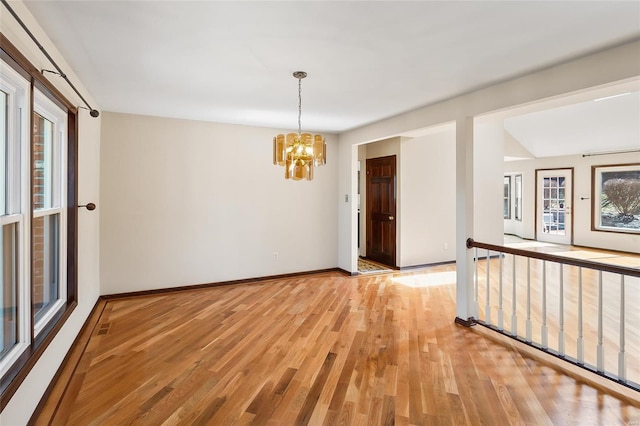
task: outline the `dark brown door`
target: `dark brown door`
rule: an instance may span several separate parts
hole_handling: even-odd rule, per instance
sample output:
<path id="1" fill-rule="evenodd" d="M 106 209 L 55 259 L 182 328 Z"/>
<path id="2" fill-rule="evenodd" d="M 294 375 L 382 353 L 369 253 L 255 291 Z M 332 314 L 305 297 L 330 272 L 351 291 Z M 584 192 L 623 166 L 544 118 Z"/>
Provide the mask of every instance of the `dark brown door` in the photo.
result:
<path id="1" fill-rule="evenodd" d="M 392 156 L 367 159 L 366 166 L 366 194 L 367 206 L 366 217 L 367 241 L 366 252 L 367 258 L 390 266 L 396 267 L 396 155 Z"/>

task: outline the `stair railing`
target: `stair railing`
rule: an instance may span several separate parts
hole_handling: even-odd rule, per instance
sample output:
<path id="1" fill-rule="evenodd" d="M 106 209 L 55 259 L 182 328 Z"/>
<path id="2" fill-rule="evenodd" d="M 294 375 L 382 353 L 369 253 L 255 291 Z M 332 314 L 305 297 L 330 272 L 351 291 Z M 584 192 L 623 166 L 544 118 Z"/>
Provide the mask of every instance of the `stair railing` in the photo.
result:
<path id="1" fill-rule="evenodd" d="M 571 257 L 571 252 L 560 255 L 532 251 L 478 242 L 468 238 L 467 247 L 474 250 L 475 273 L 474 278 L 474 297 L 479 317 L 474 322 L 508 336 L 633 389 L 640 391 L 640 294 L 640 269 L 631 267 Z M 616 358 L 604 356 L 612 350 L 618 353 Z"/>

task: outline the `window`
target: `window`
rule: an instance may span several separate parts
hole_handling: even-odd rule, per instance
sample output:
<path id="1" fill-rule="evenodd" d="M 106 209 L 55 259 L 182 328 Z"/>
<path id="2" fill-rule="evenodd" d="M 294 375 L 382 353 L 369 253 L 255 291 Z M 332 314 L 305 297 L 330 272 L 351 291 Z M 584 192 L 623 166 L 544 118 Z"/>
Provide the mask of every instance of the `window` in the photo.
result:
<path id="1" fill-rule="evenodd" d="M 632 164 L 605 166 L 592 166 L 592 180 L 593 218 L 592 229 L 594 230 L 629 233 L 640 233 L 640 163 Z"/>
<path id="2" fill-rule="evenodd" d="M 32 267 L 31 287 L 35 330 L 36 336 L 50 318 L 64 305 L 66 296 L 66 286 L 61 284 L 65 282 L 66 272 L 66 236 L 65 229 L 66 210 L 62 208 L 66 203 L 66 194 L 64 182 L 66 174 L 66 143 L 66 113 L 36 89 L 34 96 L 32 152 L 32 171 L 31 187 L 33 212 L 31 241 L 32 245 L 31 257 Z"/>
<path id="3" fill-rule="evenodd" d="M 31 74 L 26 70 L 34 68 L 0 33 L 2 44 L 0 51 L 0 223 L 0 276 L 2 280 L 0 303 L 2 322 L 0 329 L 0 409 L 1 411 L 76 305 L 76 232 L 77 224 L 75 204 L 77 190 L 76 171 L 76 155 L 77 151 L 75 109 L 38 73 Z"/>
<path id="4" fill-rule="evenodd" d="M 503 204 L 503 215 L 504 219 L 510 219 L 511 217 L 511 176 L 504 176 Z"/>
<path id="5" fill-rule="evenodd" d="M 522 221 L 522 176 L 520 173 L 519 175 L 515 175 L 514 180 L 514 218 L 518 221 Z"/>
<path id="6" fill-rule="evenodd" d="M 0 77 L 0 162 L 2 166 L 0 176 L 0 241 L 2 252 L 0 259 L 0 275 L 2 279 L 2 291 L 0 295 L 0 306 L 2 310 L 2 325 L 0 329 L 0 372 L 3 376 L 27 347 L 29 338 L 28 318 L 23 312 L 29 312 L 28 306 L 29 294 L 26 288 L 26 269 L 24 243 L 28 235 L 27 228 L 27 200 L 22 196 L 25 189 L 24 183 L 27 179 L 25 163 L 27 151 L 27 129 L 24 125 L 27 121 L 27 95 L 29 91 L 29 82 L 11 68 L 2 66 Z"/>

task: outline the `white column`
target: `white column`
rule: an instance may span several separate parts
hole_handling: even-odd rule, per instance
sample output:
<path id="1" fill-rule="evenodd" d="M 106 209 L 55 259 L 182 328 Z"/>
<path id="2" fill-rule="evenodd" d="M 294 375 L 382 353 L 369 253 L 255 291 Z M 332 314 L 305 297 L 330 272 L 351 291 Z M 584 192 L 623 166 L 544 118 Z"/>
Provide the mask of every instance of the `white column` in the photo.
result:
<path id="1" fill-rule="evenodd" d="M 357 162 L 358 158 L 356 145 L 342 144 L 338 143 L 338 157 L 333 160 L 339 162 L 338 173 L 339 186 L 338 201 L 338 267 L 348 272 L 357 272 L 357 266 L 358 250 L 357 247 L 357 226 L 353 225 L 357 223 L 357 200 L 352 200 L 357 194 Z"/>
<path id="2" fill-rule="evenodd" d="M 477 309 L 474 303 L 473 290 L 473 251 L 466 248 L 466 238 L 473 238 L 473 117 L 464 117 L 456 120 L 456 265 L 457 275 L 456 298 L 456 317 L 461 320 L 467 320 L 472 317 L 477 318 Z"/>

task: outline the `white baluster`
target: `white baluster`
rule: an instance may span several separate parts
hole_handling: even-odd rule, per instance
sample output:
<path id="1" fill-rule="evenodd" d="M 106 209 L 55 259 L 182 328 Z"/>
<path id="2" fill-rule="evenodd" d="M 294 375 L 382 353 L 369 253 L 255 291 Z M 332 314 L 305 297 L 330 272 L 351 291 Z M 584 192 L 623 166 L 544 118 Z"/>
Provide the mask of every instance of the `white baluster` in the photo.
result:
<path id="1" fill-rule="evenodd" d="M 602 271 L 598 271 L 598 333 L 597 356 L 597 372 L 604 372 L 604 357 L 603 334 L 603 299 L 602 276 Z"/>
<path id="2" fill-rule="evenodd" d="M 479 297 L 478 299 L 479 291 L 479 267 L 478 248 L 476 248 L 478 247 L 474 248 L 475 254 L 474 253 L 475 261 L 475 271 L 474 280 L 475 284 L 474 293 L 474 300 L 476 307 L 476 312 L 480 311 L 479 310 Z"/>
<path id="3" fill-rule="evenodd" d="M 516 293 L 517 282 L 516 279 L 516 255 L 513 255 L 512 274 L 512 283 L 513 287 L 512 292 L 512 306 L 511 329 L 511 333 L 513 336 L 517 336 L 517 321 L 516 308 L 517 310 Z"/>
<path id="4" fill-rule="evenodd" d="M 625 282 L 624 275 L 620 275 L 620 349 L 618 359 L 618 379 L 626 383 L 626 367 L 625 344 Z"/>
<path id="5" fill-rule="evenodd" d="M 578 315 L 578 326 L 577 349 L 577 360 L 578 364 L 584 364 L 584 350 L 583 327 L 583 306 L 582 299 L 583 301 L 582 269 L 580 266 L 578 269 L 578 299 L 577 303 Z"/>
<path id="6" fill-rule="evenodd" d="M 559 264 L 559 291 L 560 295 L 559 304 L 559 324 L 558 347 L 558 351 L 560 355 L 565 355 L 565 347 L 564 324 L 564 296 L 563 273 L 563 264 Z"/>
<path id="7" fill-rule="evenodd" d="M 499 253 L 499 295 L 498 318 L 498 329 L 503 332 L 503 253 Z"/>
<path id="8" fill-rule="evenodd" d="M 527 308 L 526 331 L 526 341 L 530 343 L 532 340 L 532 333 L 531 310 L 531 288 L 530 265 L 530 259 L 528 256 L 527 261 Z"/>
<path id="9" fill-rule="evenodd" d="M 548 336 L 547 317 L 546 312 L 547 306 L 546 295 L 547 297 L 546 284 L 546 261 L 543 260 L 542 265 L 542 315 L 541 338 L 541 344 L 542 348 L 547 349 L 548 347 Z"/>
<path id="10" fill-rule="evenodd" d="M 490 284 L 490 252 L 487 248 L 486 267 L 486 293 L 485 316 L 485 320 L 487 324 L 491 324 L 490 298 L 491 285 Z"/>

